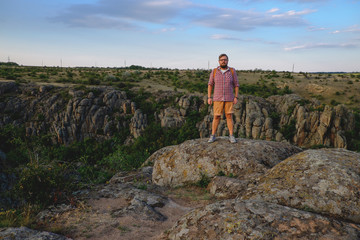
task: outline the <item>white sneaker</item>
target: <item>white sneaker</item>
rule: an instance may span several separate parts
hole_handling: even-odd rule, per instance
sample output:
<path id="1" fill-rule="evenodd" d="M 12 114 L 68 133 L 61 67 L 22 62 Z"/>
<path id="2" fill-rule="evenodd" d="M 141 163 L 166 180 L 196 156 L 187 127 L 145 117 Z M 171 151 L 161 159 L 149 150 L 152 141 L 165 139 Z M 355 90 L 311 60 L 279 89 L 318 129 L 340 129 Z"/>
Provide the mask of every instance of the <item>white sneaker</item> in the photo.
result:
<path id="1" fill-rule="evenodd" d="M 229 137 L 229 141 L 232 143 L 237 143 L 237 141 L 233 135 L 230 135 Z"/>
<path id="2" fill-rule="evenodd" d="M 210 139 L 209 137 L 208 143 L 213 143 L 216 139 L 215 135 L 210 135 Z"/>

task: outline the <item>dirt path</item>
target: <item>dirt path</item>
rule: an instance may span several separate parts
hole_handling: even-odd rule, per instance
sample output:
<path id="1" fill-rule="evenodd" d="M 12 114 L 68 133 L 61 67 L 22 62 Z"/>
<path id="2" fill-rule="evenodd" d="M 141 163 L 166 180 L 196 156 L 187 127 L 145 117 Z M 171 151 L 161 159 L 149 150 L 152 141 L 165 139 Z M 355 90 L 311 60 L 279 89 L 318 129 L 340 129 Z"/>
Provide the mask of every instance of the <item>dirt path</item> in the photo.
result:
<path id="1" fill-rule="evenodd" d="M 127 182 L 128 183 L 114 183 L 85 194 L 81 198 L 75 207 L 62 211 L 49 213 L 40 223 L 41 230 L 53 232 L 78 240 L 111 240 L 161 239 L 162 233 L 172 227 L 180 217 L 193 209 L 217 201 L 205 189 L 194 186 L 172 189 L 159 188 L 158 186 L 148 185 L 146 190 L 137 189 L 135 184 Z M 146 202 L 150 205 L 145 204 L 146 208 L 139 208 L 138 202 L 142 203 Z M 157 219 L 156 215 L 153 215 L 153 210 L 165 219 Z M 155 202 L 153 209 L 150 208 L 151 202 Z"/>

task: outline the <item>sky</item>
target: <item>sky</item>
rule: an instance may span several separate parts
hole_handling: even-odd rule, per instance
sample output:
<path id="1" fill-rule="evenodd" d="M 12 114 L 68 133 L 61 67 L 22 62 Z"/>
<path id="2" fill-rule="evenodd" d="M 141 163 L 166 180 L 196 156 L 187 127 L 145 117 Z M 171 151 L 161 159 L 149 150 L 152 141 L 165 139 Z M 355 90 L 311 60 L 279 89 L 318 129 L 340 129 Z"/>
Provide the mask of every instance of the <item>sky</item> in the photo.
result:
<path id="1" fill-rule="evenodd" d="M 123 67 L 133 65 L 149 67 L 180 69 L 210 69 L 218 66 L 218 56 L 225 52 L 229 57 L 229 66 L 234 67 L 238 70 L 252 70 L 257 69 L 283 71 L 308 72 L 360 72 L 360 0 L 224 0 L 220 1 L 206 0 L 0 0 L 0 62 L 15 62 L 21 65 L 32 66 L 91 67 Z"/>

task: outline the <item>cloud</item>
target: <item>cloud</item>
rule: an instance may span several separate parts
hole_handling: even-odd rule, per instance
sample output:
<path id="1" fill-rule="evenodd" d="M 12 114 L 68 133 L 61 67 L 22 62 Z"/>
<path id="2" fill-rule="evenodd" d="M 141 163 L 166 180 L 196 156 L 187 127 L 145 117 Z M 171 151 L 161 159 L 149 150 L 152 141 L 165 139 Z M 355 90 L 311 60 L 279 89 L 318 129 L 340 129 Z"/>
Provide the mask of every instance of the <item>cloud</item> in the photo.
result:
<path id="1" fill-rule="evenodd" d="M 192 5 L 189 1 L 185 0 L 123 0 L 119 1 L 115 0 L 99 0 L 99 2 L 95 4 L 79 4 L 73 5 L 56 17 L 52 18 L 52 20 L 62 22 L 70 26 L 100 28 L 110 28 L 131 29 L 138 28 L 143 23 L 150 23 L 161 24 L 165 23 L 179 14 L 183 10 Z"/>
<path id="2" fill-rule="evenodd" d="M 330 1 L 328 0 L 283 0 L 286 2 L 290 2 L 305 3 L 310 3 L 323 2 Z M 245 3 L 250 3 L 254 2 L 254 3 L 266 1 L 264 0 L 233 0 L 235 1 Z"/>
<path id="3" fill-rule="evenodd" d="M 176 30 L 178 30 L 174 27 L 169 27 L 171 28 L 165 28 L 161 29 L 161 32 L 172 32 Z"/>
<path id="4" fill-rule="evenodd" d="M 114 28 L 124 30 L 141 30 L 149 28 L 149 24 L 158 25 L 158 29 L 168 29 L 160 32 L 167 32 L 170 28 L 171 30 L 182 28 L 186 25 L 194 24 L 211 28 L 224 29 L 238 31 L 246 31 L 261 27 L 295 27 L 309 24 L 304 20 L 303 16 L 313 13 L 316 10 L 307 10 L 297 11 L 293 10 L 282 12 L 277 7 L 264 12 L 249 10 L 240 10 L 214 7 L 207 5 L 193 4 L 190 0 L 100 0 L 96 3 L 92 4 L 77 4 L 73 5 L 51 20 L 61 22 L 69 26 L 74 27 L 99 28 L 108 29 Z"/>
<path id="5" fill-rule="evenodd" d="M 214 28 L 234 30 L 237 31 L 245 31 L 253 29 L 259 27 L 271 27 L 275 26 L 288 27 L 307 25 L 307 23 L 302 17 L 303 15 L 310 14 L 316 10 L 311 10 L 295 11 L 293 10 L 281 13 L 278 13 L 278 11 L 268 12 L 267 13 L 261 12 L 256 12 L 251 10 L 247 11 L 242 10 L 226 9 L 214 9 L 205 14 L 194 21 L 196 23 L 205 26 Z"/>
<path id="6" fill-rule="evenodd" d="M 319 31 L 323 31 L 328 29 L 323 27 L 310 26 L 306 29 L 308 29 L 308 31 L 312 32 Z"/>
<path id="7" fill-rule="evenodd" d="M 267 41 L 262 39 L 256 38 L 250 38 L 246 39 L 244 38 L 232 37 L 228 35 L 220 34 L 215 34 L 210 37 L 210 38 L 216 40 L 227 40 L 236 41 L 245 42 L 258 43 L 273 44 L 271 45 L 278 44 L 280 44 L 277 42 Z"/>
<path id="8" fill-rule="evenodd" d="M 355 48 L 359 47 L 359 45 L 352 43 L 341 43 L 337 44 L 323 43 L 309 43 L 311 44 L 295 45 L 297 46 L 285 47 L 284 50 L 287 51 L 291 51 L 304 49 L 308 49 L 325 48 Z"/>
<path id="9" fill-rule="evenodd" d="M 268 9 L 267 13 L 273 13 L 278 11 L 281 10 L 277 8 L 273 8 L 269 10 Z"/>
<path id="10" fill-rule="evenodd" d="M 336 30 L 332 32 L 330 32 L 334 34 L 345 33 L 360 33 L 360 26 L 358 25 L 355 25 L 351 26 L 345 29 L 340 30 Z"/>
<path id="11" fill-rule="evenodd" d="M 291 10 L 280 14 L 275 14 L 271 16 L 274 18 L 280 17 L 279 18 L 293 17 L 309 14 L 317 11 L 315 10 L 305 9 L 307 10 L 300 11 L 296 12 L 298 11 Z"/>
<path id="12" fill-rule="evenodd" d="M 286 2 L 290 2 L 305 3 L 320 3 L 330 1 L 328 0 L 285 0 Z"/>

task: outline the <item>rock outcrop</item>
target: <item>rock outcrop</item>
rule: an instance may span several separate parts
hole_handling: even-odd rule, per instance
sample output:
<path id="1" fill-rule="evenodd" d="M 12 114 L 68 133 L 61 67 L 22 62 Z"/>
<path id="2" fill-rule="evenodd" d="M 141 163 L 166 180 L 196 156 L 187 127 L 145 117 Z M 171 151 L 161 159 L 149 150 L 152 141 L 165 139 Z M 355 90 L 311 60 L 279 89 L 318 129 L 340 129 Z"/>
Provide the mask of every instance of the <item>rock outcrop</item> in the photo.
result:
<path id="1" fill-rule="evenodd" d="M 355 125 L 355 119 L 353 113 L 343 105 L 338 105 L 334 107 L 321 105 L 315 101 L 309 104 L 305 104 L 306 101 L 298 96 L 291 94 L 293 95 L 277 96 L 272 96 L 267 99 L 270 102 L 275 106 L 277 112 L 281 114 L 279 125 L 281 126 L 288 125 L 294 120 L 296 132 L 291 140 L 294 144 L 299 146 L 308 147 L 318 145 L 332 146 L 338 148 L 347 148 L 347 142 L 345 136 L 345 131 L 351 131 Z"/>
<path id="2" fill-rule="evenodd" d="M 335 240 L 348 240 L 359 239 L 360 234 L 360 230 L 359 226 L 354 225 L 311 213 L 294 209 L 271 203 L 255 201 L 247 201 L 236 199 L 222 201 L 196 209 L 182 217 L 175 225 L 162 236 L 162 240 L 169 239 L 174 240 L 221 239 L 259 239 L 268 240 L 273 239 L 280 240 L 289 239 L 326 240 L 330 239 Z"/>
<path id="3" fill-rule="evenodd" d="M 274 167 L 262 176 L 254 188 L 249 188 L 242 197 L 244 199 L 255 199 L 279 204 L 299 209 L 306 209 L 310 211 L 327 215 L 337 218 L 360 223 L 360 154 L 343 149 L 323 149 L 319 150 L 308 150 L 297 154 L 288 158 Z"/>
<path id="4" fill-rule="evenodd" d="M 76 90 L 72 88 L 63 88 L 51 86 L 40 86 L 32 85 L 20 86 L 2 83 L 0 88 L 2 93 L 6 93 L 10 94 L 0 105 L 0 127 L 9 124 L 17 126 L 25 126 L 27 135 L 38 135 L 46 133 L 50 133 L 54 136 L 53 141 L 58 143 L 67 144 L 87 138 L 107 139 L 123 129 L 129 129 L 133 137 L 138 137 L 147 125 L 147 116 L 137 109 L 135 103 L 128 99 L 125 92 L 106 87 L 87 88 Z"/>
<path id="5" fill-rule="evenodd" d="M 1 230 L 0 228 L 0 239 L 7 240 L 72 240 L 69 238 L 56 234 L 48 232 L 40 231 L 33 230 L 26 227 L 22 227 L 18 228 L 9 228 Z"/>
<path id="6" fill-rule="evenodd" d="M 186 118 L 188 114 L 188 112 L 195 111 L 200 111 L 200 109 L 202 109 L 206 107 L 202 102 L 201 100 L 201 96 L 191 94 L 193 95 L 186 95 L 179 97 L 175 98 L 174 103 L 175 106 L 170 106 L 166 108 L 161 110 L 160 112 L 157 116 L 160 122 L 162 127 L 167 128 L 180 127 L 186 122 Z"/>
<path id="7" fill-rule="evenodd" d="M 323 149 L 302 151 L 296 147 L 286 143 L 239 139 L 238 144 L 231 144 L 223 137 L 214 143 L 210 144 L 201 139 L 187 141 L 182 144 L 161 149 L 148 159 L 154 163 L 153 176 L 153 182 L 162 186 L 175 186 L 199 181 L 204 173 L 211 179 L 208 189 L 214 196 L 224 199 L 212 204 L 193 210 L 184 216 L 158 239 L 325 239 L 360 239 L 360 154 L 343 149 Z M 224 176 L 215 176 L 220 169 L 224 175 L 232 174 L 231 178 Z"/>
<path id="8" fill-rule="evenodd" d="M 286 143 L 245 139 L 239 139 L 238 143 L 234 144 L 230 144 L 227 138 L 220 138 L 215 142 L 210 144 L 204 139 L 189 140 L 179 145 L 166 147 L 153 154 L 148 160 L 148 162 L 154 162 L 154 167 L 152 179 L 155 184 L 166 186 L 180 186 L 186 184 L 198 182 L 201 178 L 206 177 L 212 178 L 220 173 L 227 175 L 237 176 L 240 179 L 248 182 L 252 179 L 262 175 L 269 169 L 288 157 L 301 151 L 301 149 Z"/>
<path id="9" fill-rule="evenodd" d="M 257 139 L 283 141 L 288 141 L 300 147 L 308 147 L 316 145 L 332 146 L 338 148 L 346 148 L 347 144 L 345 132 L 354 129 L 355 119 L 353 113 L 342 105 L 334 107 L 320 105 L 318 101 L 307 101 L 294 94 L 280 96 L 272 96 L 266 99 L 252 96 L 239 96 L 239 101 L 234 107 L 234 134 L 243 137 Z M 208 137 L 211 130 L 212 114 L 206 116 L 199 125 L 200 137 Z M 217 130 L 217 135 L 223 136 L 229 134 L 226 125 L 226 120 L 222 119 Z"/>
<path id="10" fill-rule="evenodd" d="M 9 124 L 26 127 L 27 135 L 38 135 L 45 132 L 55 135 L 54 142 L 66 144 L 90 137 L 105 139 L 124 129 L 130 130 L 131 137 L 135 138 L 140 136 L 147 125 L 147 117 L 143 110 L 139 108 L 126 96 L 125 92 L 108 87 L 85 88 L 77 90 L 73 88 L 61 88 L 49 85 L 38 86 L 29 84 L 25 85 L 18 85 L 13 82 L 0 82 L 0 95 L 4 97 L 0 104 L 0 127 Z M 239 95 L 239 101 L 234 107 L 234 131 L 236 136 L 256 139 L 282 141 L 286 141 L 301 147 L 309 147 L 315 145 L 321 145 L 339 148 L 347 148 L 347 142 L 345 132 L 354 130 L 355 120 L 353 113 L 341 104 L 335 107 L 321 105 L 317 100 L 308 101 L 294 94 L 280 96 L 272 96 L 266 99 L 252 96 Z M 164 103 L 164 108 L 155 113 L 155 119 L 165 128 L 171 128 L 184 126 L 190 112 L 209 112 L 202 121 L 197 124 L 201 138 L 208 137 L 211 130 L 212 116 L 212 107 L 206 105 L 206 99 L 202 95 L 190 94 L 176 97 L 176 92 L 160 92 L 153 95 L 155 101 L 160 101 Z M 216 135 L 221 136 L 228 135 L 226 120 L 221 119 Z"/>

